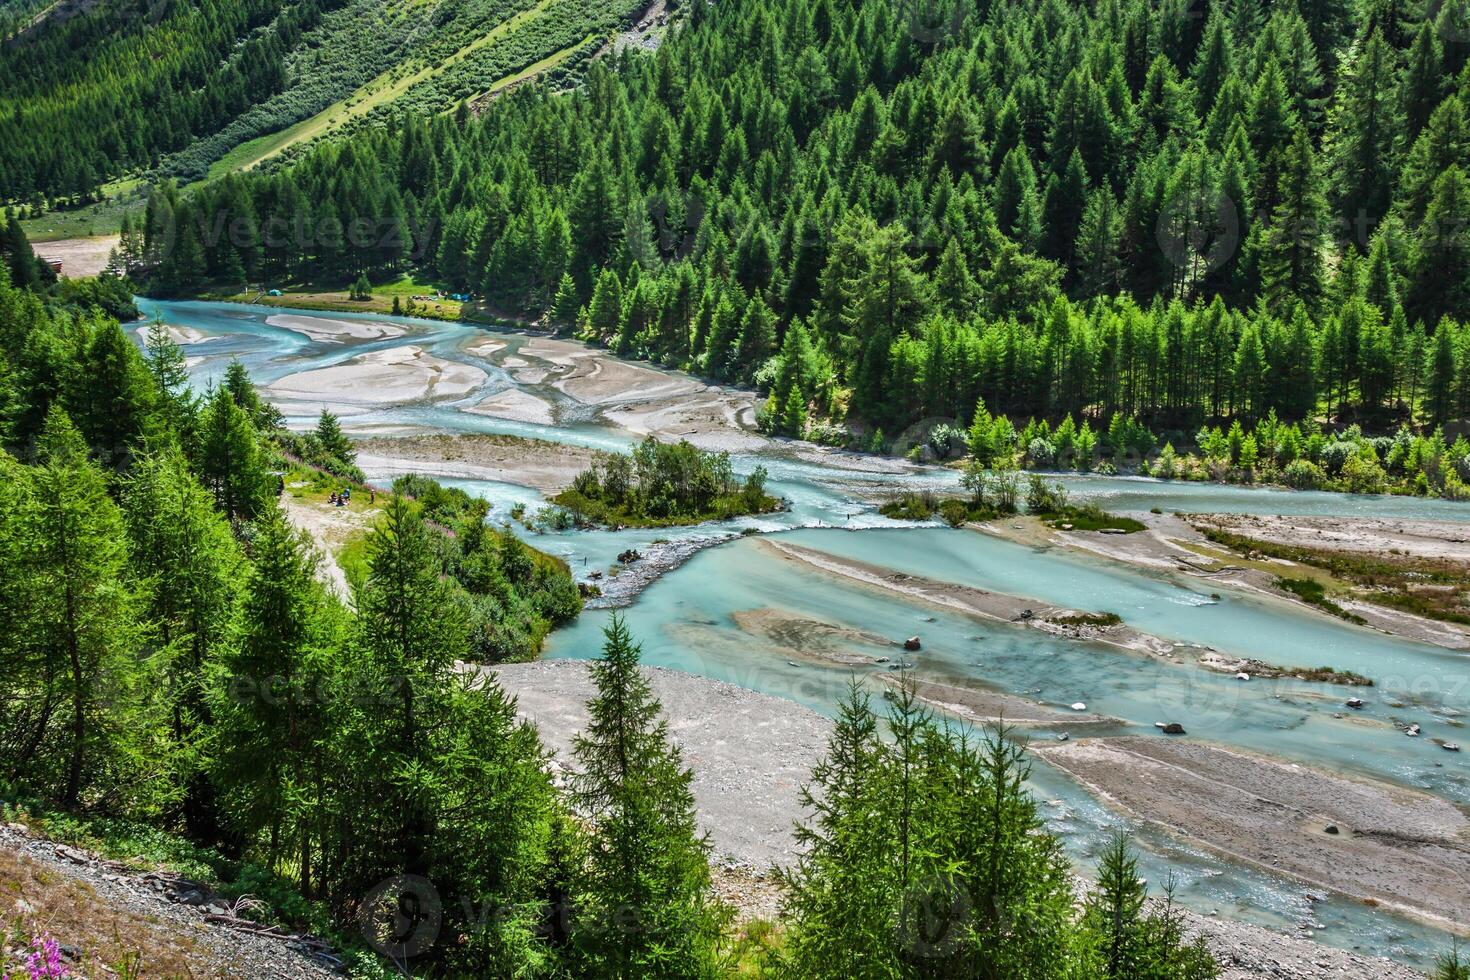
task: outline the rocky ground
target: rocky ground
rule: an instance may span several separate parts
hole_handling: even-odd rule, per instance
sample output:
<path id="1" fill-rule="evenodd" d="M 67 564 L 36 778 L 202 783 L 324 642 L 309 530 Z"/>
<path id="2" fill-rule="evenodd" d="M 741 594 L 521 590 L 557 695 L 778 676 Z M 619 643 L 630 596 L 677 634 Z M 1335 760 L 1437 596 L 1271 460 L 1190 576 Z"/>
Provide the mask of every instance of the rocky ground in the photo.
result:
<path id="1" fill-rule="evenodd" d="M 68 968 L 84 976 L 111 976 L 131 962 L 141 977 L 238 978 L 242 980 L 295 980 L 336 976 L 337 961 L 329 946 L 315 939 L 263 928 L 239 917 L 233 905 L 211 895 L 205 887 L 166 874 L 140 872 L 77 849 L 38 838 L 18 823 L 0 827 L 0 927 L 0 975 L 18 966 L 25 953 L 8 938 L 13 932 L 48 934 L 60 944 Z"/>
<path id="2" fill-rule="evenodd" d="M 791 702 L 695 675 L 661 668 L 644 668 L 668 716 L 670 736 L 681 746 L 686 764 L 694 770 L 693 789 L 701 827 L 710 833 L 716 862 L 763 872 L 776 864 L 788 864 L 797 854 L 790 829 L 801 813 L 798 791 L 825 750 L 830 723 L 816 712 Z M 504 689 L 518 699 L 520 713 L 537 724 L 544 743 L 554 752 L 559 770 L 571 772 L 571 739 L 586 726 L 586 702 L 596 693 L 585 661 L 546 661 L 494 667 Z"/>
<path id="3" fill-rule="evenodd" d="M 370 475 L 387 472 L 397 474 L 414 471 L 473 479 L 481 479 L 530 487 L 549 495 L 566 488 L 579 473 L 590 466 L 595 455 L 592 450 L 569 445 L 496 434 L 457 435 L 421 434 L 361 438 L 356 441 L 359 466 Z"/>
<path id="4" fill-rule="evenodd" d="M 1034 745 L 1033 750 L 1114 807 L 1232 859 L 1300 880 L 1311 888 L 1328 890 L 1429 921 L 1444 929 L 1466 929 L 1462 914 L 1470 905 L 1470 818 L 1453 804 L 1434 796 L 1363 779 L 1354 779 L 1190 741 L 1159 737 L 1122 737 Z"/>

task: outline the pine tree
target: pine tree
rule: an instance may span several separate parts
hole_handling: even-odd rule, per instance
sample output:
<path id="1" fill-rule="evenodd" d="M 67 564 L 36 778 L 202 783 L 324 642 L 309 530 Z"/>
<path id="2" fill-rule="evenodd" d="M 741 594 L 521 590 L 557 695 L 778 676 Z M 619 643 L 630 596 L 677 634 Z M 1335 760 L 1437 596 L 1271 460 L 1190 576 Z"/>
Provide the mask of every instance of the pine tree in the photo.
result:
<path id="1" fill-rule="evenodd" d="M 442 576 L 431 530 L 412 502 L 395 493 L 367 540 L 369 575 L 354 597 L 358 608 L 356 657 L 348 675 L 367 692 L 351 705 L 351 715 L 343 720 L 339 751 L 351 769 L 352 788 L 337 803 L 358 844 L 346 878 L 355 887 L 365 887 L 391 874 L 425 875 L 431 871 L 437 810 L 433 794 L 435 738 L 452 713 L 451 676 L 455 662 L 468 654 L 468 620 L 457 588 Z"/>
<path id="2" fill-rule="evenodd" d="M 144 347 L 144 359 L 153 382 L 165 428 L 187 447 L 191 446 L 199 409 L 199 399 L 190 387 L 186 359 L 179 345 L 173 341 L 168 328 L 160 319 L 149 324 Z"/>
<path id="3" fill-rule="evenodd" d="M 4 253 L 9 271 L 11 283 L 18 288 L 33 290 L 39 289 L 43 284 L 42 270 L 44 263 L 37 259 L 20 220 L 13 215 L 0 216 L 0 252 Z M 45 267 L 49 275 L 50 269 Z"/>
<path id="4" fill-rule="evenodd" d="M 182 806 L 186 826 L 196 841 L 221 841 L 220 816 L 213 787 L 206 776 L 208 735 L 213 720 L 205 698 L 205 677 L 229 640 L 244 560 L 227 523 L 216 512 L 209 494 L 196 482 L 179 449 L 172 447 L 138 461 L 124 490 L 123 501 L 130 557 L 137 588 L 167 682 L 172 711 L 172 738 L 185 758 L 176 764 L 184 795 Z"/>
<path id="5" fill-rule="evenodd" d="M 1426 408 L 1432 425 L 1439 425 L 1449 420 L 1455 391 L 1456 379 L 1455 373 L 1454 330 L 1452 322 L 1446 319 L 1440 321 L 1433 339 L 1433 349 L 1430 355 L 1429 370 L 1425 385 Z"/>
<path id="6" fill-rule="evenodd" d="M 1433 980 L 1470 980 L 1470 964 L 1461 954 L 1457 940 L 1455 945 L 1446 953 L 1440 955 L 1437 960 Z"/>
<path id="7" fill-rule="evenodd" d="M 1403 129 L 1392 99 L 1395 55 L 1376 29 L 1361 47 L 1340 88 L 1330 124 L 1332 144 L 1331 171 L 1337 176 L 1334 199 L 1350 238 L 1361 245 L 1367 241 L 1367 235 L 1386 212 L 1390 202 L 1397 140 Z"/>
<path id="8" fill-rule="evenodd" d="M 613 270 L 605 269 L 598 278 L 588 311 L 588 321 L 592 334 L 591 339 L 606 342 L 616 335 L 621 324 L 623 309 L 623 290 L 621 282 Z"/>
<path id="9" fill-rule="evenodd" d="M 743 373 L 747 378 L 753 375 L 775 351 L 776 341 L 776 317 L 758 294 L 747 305 L 740 329 L 740 338 L 735 361 L 740 365 Z"/>
<path id="10" fill-rule="evenodd" d="M 726 914 L 711 892 L 707 840 L 698 833 L 690 784 L 693 775 L 670 740 L 660 706 L 639 666 L 640 652 L 621 618 L 615 616 L 605 630 L 603 654 L 590 668 L 598 693 L 588 704 L 590 719 L 586 732 L 575 737 L 572 748 L 580 770 L 572 783 L 580 809 L 592 824 L 581 902 L 572 931 L 583 969 L 593 974 L 625 980 L 648 976 L 713 976 L 715 950 Z"/>
<path id="11" fill-rule="evenodd" d="M 1276 209 L 1269 218 L 1259 258 L 1262 292 L 1269 308 L 1279 313 L 1287 311 L 1299 300 L 1311 308 L 1320 300 L 1324 286 L 1323 249 L 1326 207 L 1311 145 L 1304 130 L 1298 127 L 1285 153 L 1279 177 Z"/>
<path id="12" fill-rule="evenodd" d="M 1470 227 L 1470 181 L 1459 166 L 1450 166 L 1435 182 L 1434 191 L 1423 220 L 1414 233 L 1415 265 L 1410 295 L 1411 308 L 1416 315 L 1431 322 L 1445 315 L 1459 316 L 1470 310 L 1470 241 L 1466 240 L 1465 228 Z"/>
<path id="13" fill-rule="evenodd" d="M 52 407 L 39 440 L 40 465 L 35 472 L 31 576 L 35 586 L 37 642 L 41 650 L 39 688 L 48 705 L 36 720 L 19 761 L 18 774 L 66 807 L 75 808 L 101 791 L 125 798 L 168 798 L 152 767 L 163 750 L 160 705 L 150 699 L 157 662 L 141 656 L 137 600 L 126 578 L 126 538 L 120 511 L 108 495 L 102 471 L 88 459 L 85 442 L 61 409 Z"/>
<path id="14" fill-rule="evenodd" d="M 1107 980 L 1213 980 L 1219 971 L 1202 938 L 1185 939 L 1182 915 L 1173 905 L 1169 894 L 1160 909 L 1150 910 L 1146 907 L 1147 891 L 1126 837 L 1117 836 L 1108 844 L 1099 863 L 1096 888 L 1088 900 L 1084 915 L 1084 926 L 1091 932 L 1099 961 L 1094 975 Z"/>
<path id="15" fill-rule="evenodd" d="M 356 463 L 356 450 L 351 440 L 343 433 L 337 416 L 323 407 L 315 431 L 315 435 L 327 456 L 349 466 Z"/>
<path id="16" fill-rule="evenodd" d="M 579 301 L 575 285 L 569 273 L 563 273 L 560 278 L 554 300 L 549 314 L 552 323 L 559 326 L 567 326 L 575 323 L 579 307 Z"/>
<path id="17" fill-rule="evenodd" d="M 203 411 L 200 426 L 198 472 L 201 480 L 214 494 L 216 505 L 229 521 L 237 523 L 252 519 L 268 499 L 270 483 L 254 427 L 245 411 L 238 406 L 227 388 L 218 388 L 210 397 Z"/>
<path id="18" fill-rule="evenodd" d="M 1023 202 L 1027 196 L 1036 194 L 1036 178 L 1029 156 L 1024 147 L 1018 146 L 1007 153 L 996 178 L 994 208 L 996 221 L 1006 234 L 1015 234 Z"/>
<path id="19" fill-rule="evenodd" d="M 1063 173 L 1048 180 L 1043 206 L 1044 232 L 1041 251 L 1048 257 L 1070 265 L 1074 254 L 1074 246 L 1087 199 L 1086 173 L 1079 155 L 1074 151 Z"/>
<path id="20" fill-rule="evenodd" d="M 1090 193 L 1080 224 L 1074 251 L 1078 261 L 1078 284 L 1083 295 L 1096 295 L 1108 293 L 1117 288 L 1122 273 L 1120 252 L 1121 220 L 1111 193 L 1104 187 Z"/>
<path id="21" fill-rule="evenodd" d="M 790 388 L 781 409 L 781 429 L 785 434 L 799 439 L 805 437 L 808 417 L 807 403 L 799 384 L 793 384 Z"/>
<path id="22" fill-rule="evenodd" d="M 942 310 L 951 316 L 961 319 L 968 318 L 974 309 L 978 296 L 978 287 L 968 268 L 965 258 L 955 238 L 950 238 L 946 244 L 935 273 L 934 288 L 936 301 Z"/>
<path id="23" fill-rule="evenodd" d="M 869 976 L 892 970 L 890 886 L 881 821 L 873 818 L 881 811 L 885 787 L 878 776 L 883 750 L 868 695 L 854 681 L 838 707 L 838 714 L 823 760 L 813 769 L 811 786 L 803 788 L 801 802 L 814 815 L 811 821 L 797 825 L 796 836 L 803 851 L 794 868 L 785 874 L 786 897 L 782 912 L 794 929 L 788 939 L 788 956 L 795 975 L 811 977 Z"/>
<path id="24" fill-rule="evenodd" d="M 319 559 L 305 533 L 292 527 L 279 506 L 271 504 L 256 521 L 249 573 L 243 592 L 236 635 L 211 674 L 210 705 L 217 722 L 216 750 L 210 769 L 223 794 L 224 811 L 237 835 L 249 840 L 264 832 L 266 855 L 273 860 L 295 854 L 302 890 L 311 893 L 315 855 L 327 830 L 320 811 L 329 773 L 325 764 L 327 665 L 334 639 L 325 594 L 315 575 Z"/>

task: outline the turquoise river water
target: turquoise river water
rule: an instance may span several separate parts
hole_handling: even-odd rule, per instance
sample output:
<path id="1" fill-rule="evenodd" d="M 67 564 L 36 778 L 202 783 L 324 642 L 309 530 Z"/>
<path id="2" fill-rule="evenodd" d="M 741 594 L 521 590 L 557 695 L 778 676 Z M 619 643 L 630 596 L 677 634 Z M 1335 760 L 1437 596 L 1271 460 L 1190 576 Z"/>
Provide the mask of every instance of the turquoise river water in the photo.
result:
<path id="1" fill-rule="evenodd" d="M 772 489 L 790 503 L 782 514 L 733 522 L 730 529 L 762 531 L 704 550 L 648 587 L 626 613 L 650 663 L 692 672 L 795 700 L 829 715 L 852 670 L 794 661 L 735 623 L 736 613 L 763 609 L 890 637 L 924 635 L 917 676 L 979 684 L 1057 706 L 1085 700 L 1089 710 L 1120 720 L 1120 732 L 1145 734 L 1162 718 L 1187 720 L 1191 736 L 1337 771 L 1370 775 L 1470 805 L 1470 753 L 1447 754 L 1428 738 L 1406 739 L 1390 723 L 1402 716 L 1463 742 L 1462 720 L 1470 714 L 1470 656 L 1353 627 L 1278 601 L 1226 590 L 1215 600 L 1207 583 L 1146 572 L 1066 550 L 1028 547 L 973 532 L 899 524 L 880 517 L 870 502 L 875 490 L 942 489 L 957 480 L 949 470 L 872 464 L 847 456 L 824 458 L 776 444 L 734 459 L 737 473 L 765 465 Z M 462 401 L 374 406 L 343 420 L 355 428 L 500 433 L 605 449 L 625 448 L 632 438 L 548 386 L 519 383 L 502 369 L 465 351 L 492 333 L 513 352 L 526 338 L 511 330 L 352 314 L 317 314 L 221 304 L 140 301 L 145 315 L 202 335 L 185 349 L 196 386 L 208 386 L 237 356 L 262 386 L 293 372 L 331 366 L 369 351 L 411 343 L 447 360 L 473 364 L 488 372 L 487 384 Z M 1138 629 L 1175 641 L 1282 664 L 1326 664 L 1367 674 L 1377 682 L 1368 710 L 1338 719 L 1342 689 L 1291 681 L 1251 682 L 1006 624 L 985 622 L 856 586 L 778 557 L 761 543 L 766 536 L 908 573 L 1083 609 L 1114 611 Z M 1320 941 L 1378 952 L 1424 966 L 1448 941 L 1437 931 L 1342 898 L 1309 899 L 1301 884 L 1233 864 L 1143 827 L 1136 831 L 1151 881 L 1173 874 L 1178 899 L 1204 911 L 1288 929 L 1310 930 Z M 1132 478 L 1067 477 L 1074 498 L 1096 500 L 1108 509 L 1412 517 L 1470 522 L 1470 506 L 1442 501 L 1171 483 Z M 1049 821 L 1084 868 L 1122 821 L 1074 783 L 1042 764 L 1031 779 Z M 621 550 L 676 536 L 709 537 L 711 527 L 674 531 L 573 532 L 537 537 L 534 543 L 580 567 L 606 568 Z M 406 337 L 327 343 L 266 322 L 282 312 L 340 320 L 381 320 L 408 329 Z M 519 387 L 553 403 L 558 424 L 536 426 L 462 411 L 492 392 Z M 550 639 L 547 657 L 582 658 L 596 655 L 608 612 L 591 610 Z M 516 503 L 540 504 L 538 492 L 518 485 L 465 479 L 446 464 L 442 481 L 487 498 L 500 521 Z M 368 476 L 385 484 L 394 474 L 386 470 Z"/>

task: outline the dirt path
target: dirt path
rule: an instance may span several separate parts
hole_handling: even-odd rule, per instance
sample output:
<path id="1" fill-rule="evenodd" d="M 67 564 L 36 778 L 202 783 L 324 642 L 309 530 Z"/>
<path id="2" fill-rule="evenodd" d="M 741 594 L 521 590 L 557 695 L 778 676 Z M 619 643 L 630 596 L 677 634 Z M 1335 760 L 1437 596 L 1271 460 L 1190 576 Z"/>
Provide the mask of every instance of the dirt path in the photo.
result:
<path id="1" fill-rule="evenodd" d="M 308 497 L 295 497 L 289 491 L 280 498 L 288 519 L 295 525 L 308 533 L 322 553 L 322 560 L 318 568 L 318 578 L 346 602 L 351 598 L 351 587 L 337 559 L 337 554 L 350 538 L 366 530 L 372 523 L 370 514 L 347 507 L 336 507 L 329 502 Z"/>

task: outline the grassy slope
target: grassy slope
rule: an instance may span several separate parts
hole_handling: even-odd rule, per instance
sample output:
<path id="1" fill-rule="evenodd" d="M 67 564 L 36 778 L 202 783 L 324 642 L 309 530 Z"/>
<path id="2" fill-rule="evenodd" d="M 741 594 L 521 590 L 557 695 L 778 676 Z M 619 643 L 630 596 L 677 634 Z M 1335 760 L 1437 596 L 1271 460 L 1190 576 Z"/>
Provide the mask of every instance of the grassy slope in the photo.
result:
<path id="1" fill-rule="evenodd" d="M 251 169 L 292 146 L 326 135 L 399 98 L 415 86 L 439 75 L 459 64 L 475 52 L 495 42 L 545 10 L 553 0 L 539 0 L 533 7 L 521 11 L 483 35 L 471 41 L 440 63 L 426 66 L 407 74 L 403 73 L 406 65 L 399 65 L 381 74 L 346 97 L 314 115 L 287 128 L 240 145 L 220 159 L 210 170 L 210 177 L 215 178 L 232 171 Z"/>
<path id="2" fill-rule="evenodd" d="M 549 70 L 561 64 L 588 44 L 594 43 L 598 36 L 590 33 L 587 37 L 536 62 L 521 71 L 503 78 L 491 85 L 486 91 L 467 100 L 473 105 L 510 87 Z"/>

